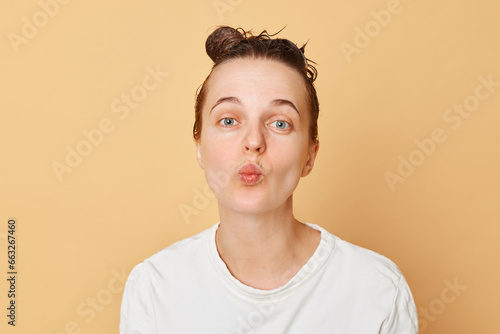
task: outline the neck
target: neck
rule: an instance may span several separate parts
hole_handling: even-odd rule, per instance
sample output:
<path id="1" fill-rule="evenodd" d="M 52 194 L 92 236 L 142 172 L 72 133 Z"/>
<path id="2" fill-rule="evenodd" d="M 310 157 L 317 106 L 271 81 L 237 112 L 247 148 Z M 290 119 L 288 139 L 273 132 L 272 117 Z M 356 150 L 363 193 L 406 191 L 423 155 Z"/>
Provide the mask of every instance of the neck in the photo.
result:
<path id="1" fill-rule="evenodd" d="M 271 289 L 283 285 L 294 276 L 313 254 L 320 240 L 319 231 L 314 230 L 298 221 L 293 215 L 291 198 L 281 206 L 271 211 L 252 214 L 237 212 L 219 205 L 220 224 L 216 234 L 216 244 L 220 255 L 233 275 L 242 282 L 253 287 L 264 289 Z"/>

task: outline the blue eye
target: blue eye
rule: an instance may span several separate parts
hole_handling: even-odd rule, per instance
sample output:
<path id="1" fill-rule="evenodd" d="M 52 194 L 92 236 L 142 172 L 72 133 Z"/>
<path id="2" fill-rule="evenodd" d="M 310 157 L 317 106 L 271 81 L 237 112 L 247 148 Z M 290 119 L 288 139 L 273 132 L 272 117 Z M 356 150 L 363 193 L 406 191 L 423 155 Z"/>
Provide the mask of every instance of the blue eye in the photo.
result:
<path id="1" fill-rule="evenodd" d="M 290 124 L 287 122 L 280 120 L 274 122 L 271 124 L 275 124 L 274 126 L 279 129 L 281 130 L 286 129 L 290 127 Z"/>
<path id="2" fill-rule="evenodd" d="M 234 118 L 225 118 L 221 120 L 220 121 L 219 123 L 224 126 L 229 127 L 234 125 L 238 123 Z"/>

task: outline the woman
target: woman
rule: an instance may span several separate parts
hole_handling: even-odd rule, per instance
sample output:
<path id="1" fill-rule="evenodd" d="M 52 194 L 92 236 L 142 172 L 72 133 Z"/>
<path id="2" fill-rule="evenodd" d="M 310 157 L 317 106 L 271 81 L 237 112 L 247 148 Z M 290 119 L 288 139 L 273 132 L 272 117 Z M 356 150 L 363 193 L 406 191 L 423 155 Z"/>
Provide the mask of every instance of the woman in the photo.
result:
<path id="1" fill-rule="evenodd" d="M 416 308 L 409 288 L 402 274 L 393 262 L 379 254 L 343 241 L 316 224 L 299 222 L 293 215 L 293 193 L 300 179 L 311 172 L 318 151 L 317 122 L 319 107 L 313 83 L 317 72 L 304 55 L 304 49 L 285 39 L 274 38 L 265 31 L 256 36 L 239 28 L 219 27 L 207 38 L 206 51 L 215 64 L 196 98 L 194 133 L 197 150 L 197 159 L 218 201 L 220 221 L 205 231 L 167 247 L 135 267 L 128 278 L 122 302 L 120 334 L 147 333 L 286 333 L 292 334 L 319 333 L 405 333 L 414 334 L 418 332 Z"/>

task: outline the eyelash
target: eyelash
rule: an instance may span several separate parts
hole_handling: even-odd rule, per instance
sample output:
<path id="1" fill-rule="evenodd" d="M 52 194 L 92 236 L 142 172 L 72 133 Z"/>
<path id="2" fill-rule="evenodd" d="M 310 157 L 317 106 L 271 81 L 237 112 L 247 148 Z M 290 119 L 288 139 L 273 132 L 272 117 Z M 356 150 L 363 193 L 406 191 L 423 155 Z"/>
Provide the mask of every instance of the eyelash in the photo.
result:
<path id="1" fill-rule="evenodd" d="M 278 120 L 273 122 L 270 124 L 278 123 L 276 122 L 281 122 L 285 124 L 286 126 L 285 128 L 281 128 L 275 127 L 280 130 L 285 130 L 291 127 L 291 125 L 289 122 L 282 120 Z M 220 120 L 219 123 L 220 124 L 224 127 L 229 127 L 232 125 L 228 125 L 224 124 L 226 120 L 233 120 L 233 121 L 238 123 L 235 119 L 230 117 L 227 117 Z"/>

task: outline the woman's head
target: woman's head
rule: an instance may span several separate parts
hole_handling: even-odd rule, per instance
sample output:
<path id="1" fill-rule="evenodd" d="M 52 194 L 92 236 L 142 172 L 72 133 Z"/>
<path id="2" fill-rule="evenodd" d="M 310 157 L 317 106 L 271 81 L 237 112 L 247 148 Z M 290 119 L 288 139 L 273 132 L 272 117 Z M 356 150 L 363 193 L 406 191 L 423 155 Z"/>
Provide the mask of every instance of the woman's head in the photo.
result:
<path id="1" fill-rule="evenodd" d="M 300 49 L 296 45 L 287 39 L 273 38 L 265 30 L 258 35 L 254 35 L 250 32 L 246 32 L 240 28 L 235 29 L 227 26 L 220 26 L 206 39 L 206 51 L 209 56 L 214 62 L 212 70 L 202 85 L 196 97 L 195 110 L 195 121 L 193 129 L 193 136 L 196 141 L 200 140 L 203 125 L 202 118 L 202 113 L 207 93 L 210 88 L 210 80 L 215 69 L 220 65 L 232 60 L 250 58 L 264 59 L 277 61 L 288 66 L 296 71 L 301 77 L 307 93 L 307 99 L 310 118 L 309 131 L 311 142 L 318 142 L 318 128 L 317 123 L 319 112 L 319 104 L 314 84 L 317 74 L 316 69 L 304 55 L 305 47 L 305 43 Z"/>
<path id="2" fill-rule="evenodd" d="M 242 39 L 236 44 L 227 40 L 225 30 L 230 29 L 229 38 L 233 38 L 235 33 L 243 35 L 231 28 L 220 28 L 208 38 L 208 45 L 217 44 L 217 48 L 207 48 L 216 63 L 198 96 L 195 132 L 198 162 L 204 171 L 209 185 L 217 197 L 220 211 L 226 209 L 239 212 L 254 213 L 267 211 L 278 208 L 290 207 L 293 193 L 301 177 L 308 175 L 312 169 L 319 146 L 316 136 L 317 103 L 315 93 L 310 97 L 310 91 L 316 72 L 310 70 L 302 52 L 289 42 L 278 41 L 270 47 L 270 40 Z M 288 63 L 293 61 L 297 66 L 301 64 L 301 71 Z M 294 55 L 279 55 L 286 50 Z M 244 46 L 248 43 L 254 43 L 258 46 Z M 232 52 L 239 52 L 235 57 Z"/>

